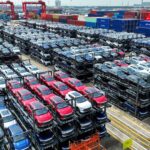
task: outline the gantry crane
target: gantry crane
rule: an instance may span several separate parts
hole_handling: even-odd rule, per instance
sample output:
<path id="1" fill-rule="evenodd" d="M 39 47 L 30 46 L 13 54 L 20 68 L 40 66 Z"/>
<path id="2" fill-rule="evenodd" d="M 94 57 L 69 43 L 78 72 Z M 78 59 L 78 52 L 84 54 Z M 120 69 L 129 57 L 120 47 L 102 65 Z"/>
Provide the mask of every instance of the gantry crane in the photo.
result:
<path id="1" fill-rule="evenodd" d="M 28 14 L 27 5 L 41 5 L 41 13 L 46 13 L 46 6 L 45 2 L 42 1 L 42 0 L 38 0 L 40 1 L 34 2 L 30 1 L 32 2 L 28 1 L 22 2 L 22 8 L 24 15 L 24 16 L 27 20 L 28 17 Z"/>
<path id="2" fill-rule="evenodd" d="M 10 8 L 10 14 L 12 19 L 16 19 L 16 18 L 15 12 L 14 3 L 8 0 L 8 1 L 5 2 L 1 1 L 0 0 L 0 5 L 4 5 L 8 6 L 9 4 Z"/>

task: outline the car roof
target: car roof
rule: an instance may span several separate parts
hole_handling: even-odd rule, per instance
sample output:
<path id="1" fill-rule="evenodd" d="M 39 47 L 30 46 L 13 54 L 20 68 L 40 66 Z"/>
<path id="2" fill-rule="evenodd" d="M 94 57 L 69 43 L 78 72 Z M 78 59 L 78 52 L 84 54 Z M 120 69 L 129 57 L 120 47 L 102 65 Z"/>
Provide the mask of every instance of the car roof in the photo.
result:
<path id="1" fill-rule="evenodd" d="M 36 87 L 41 91 L 49 89 L 48 87 L 44 85 L 39 85 L 41 86 Z"/>
<path id="2" fill-rule="evenodd" d="M 25 95 L 29 93 L 30 93 L 30 91 L 26 89 L 22 89 L 18 91 L 21 95 Z"/>
<path id="3" fill-rule="evenodd" d="M 44 106 L 41 102 L 37 101 L 33 101 L 35 102 L 30 103 L 30 106 L 34 109 L 40 109 L 44 107 Z"/>
<path id="4" fill-rule="evenodd" d="M 72 83 L 80 82 L 80 80 L 74 78 L 70 78 L 69 81 L 74 82 Z"/>
<path id="5" fill-rule="evenodd" d="M 8 128 L 10 131 L 13 137 L 14 136 L 15 136 L 23 133 L 23 129 L 21 128 L 19 124 L 15 124 L 8 127 Z"/>
<path id="6" fill-rule="evenodd" d="M 5 109 L 0 112 L 0 113 L 2 117 L 4 117 L 12 115 L 11 112 L 7 109 Z"/>
<path id="7" fill-rule="evenodd" d="M 87 87 L 85 90 L 89 93 L 93 93 L 98 91 L 96 88 L 92 87 Z"/>
<path id="8" fill-rule="evenodd" d="M 57 96 L 54 96 L 53 95 L 52 100 L 54 103 L 59 103 L 64 101 L 61 97 Z"/>
<path id="9" fill-rule="evenodd" d="M 71 91 L 70 93 L 69 91 L 69 94 L 75 97 L 79 97 L 82 96 L 79 92 L 75 91 Z"/>
<path id="10" fill-rule="evenodd" d="M 57 81 L 54 83 L 56 86 L 60 86 L 65 85 L 63 82 Z"/>

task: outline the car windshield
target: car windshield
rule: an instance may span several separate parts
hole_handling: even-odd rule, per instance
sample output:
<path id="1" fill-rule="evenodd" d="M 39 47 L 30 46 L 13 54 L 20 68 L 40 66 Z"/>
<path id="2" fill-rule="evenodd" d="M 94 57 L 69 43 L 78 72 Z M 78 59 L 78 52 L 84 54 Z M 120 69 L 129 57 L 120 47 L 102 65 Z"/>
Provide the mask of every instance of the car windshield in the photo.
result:
<path id="1" fill-rule="evenodd" d="M 68 78 L 68 75 L 67 74 L 63 74 L 62 73 L 61 78 Z"/>
<path id="2" fill-rule="evenodd" d="M 13 137 L 14 142 L 18 142 L 23 140 L 27 138 L 26 137 L 24 134 L 20 134 Z"/>
<path id="3" fill-rule="evenodd" d="M 48 81 L 52 81 L 55 80 L 51 77 L 48 77 L 47 76 L 46 81 L 50 82 Z"/>
<path id="4" fill-rule="evenodd" d="M 37 80 L 34 80 L 30 82 L 31 85 L 35 85 L 39 83 Z"/>
<path id="5" fill-rule="evenodd" d="M 59 103 L 57 106 L 58 109 L 62 109 L 68 107 L 68 104 L 64 102 L 63 103 Z"/>
<path id="6" fill-rule="evenodd" d="M 5 82 L 4 80 L 0 80 L 0 83 L 1 85 L 6 83 Z"/>
<path id="7" fill-rule="evenodd" d="M 22 84 L 13 84 L 13 88 L 16 89 L 23 87 L 20 85 Z"/>
<path id="8" fill-rule="evenodd" d="M 60 86 L 60 90 L 63 91 L 67 90 L 68 88 L 68 86 L 64 85 L 62 86 Z"/>
<path id="9" fill-rule="evenodd" d="M 39 69 L 37 68 L 32 68 L 32 70 L 37 71 Z"/>
<path id="10" fill-rule="evenodd" d="M 47 90 L 43 90 L 42 93 L 44 95 L 48 95 L 52 93 L 53 92 L 49 89 L 45 89 Z"/>
<path id="11" fill-rule="evenodd" d="M 37 116 L 43 115 L 47 113 L 48 113 L 48 109 L 45 107 L 42 108 L 35 111 L 37 112 L 35 112 Z"/>
<path id="12" fill-rule="evenodd" d="M 4 123 L 6 123 L 14 120 L 14 118 L 11 114 L 10 116 L 3 117 L 5 118 L 3 119 Z"/>
<path id="13" fill-rule="evenodd" d="M 24 101 L 29 100 L 33 98 L 34 98 L 32 94 L 28 94 L 23 96 L 23 100 L 26 100 Z"/>
<path id="14" fill-rule="evenodd" d="M 99 92 L 95 92 L 94 94 L 93 92 L 93 97 L 96 98 L 103 96 L 103 94 Z"/>
<path id="15" fill-rule="evenodd" d="M 76 102 L 78 103 L 82 103 L 86 101 L 86 98 L 82 97 L 78 97 L 77 99 L 76 97 Z"/>
<path id="16" fill-rule="evenodd" d="M 79 87 L 83 85 L 82 82 L 77 82 L 74 84 L 78 87 Z"/>

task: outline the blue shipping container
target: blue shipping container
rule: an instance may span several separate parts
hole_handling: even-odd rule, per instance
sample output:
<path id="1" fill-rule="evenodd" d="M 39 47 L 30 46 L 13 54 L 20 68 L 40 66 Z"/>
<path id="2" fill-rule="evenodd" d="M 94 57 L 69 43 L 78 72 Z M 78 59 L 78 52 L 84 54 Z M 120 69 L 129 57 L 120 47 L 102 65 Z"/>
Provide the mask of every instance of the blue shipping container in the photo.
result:
<path id="1" fill-rule="evenodd" d="M 97 24 L 95 23 L 90 22 L 86 22 L 85 24 L 87 27 L 96 28 L 97 26 Z"/>
<path id="2" fill-rule="evenodd" d="M 140 21 L 139 23 L 139 27 L 144 28 L 150 28 L 150 21 Z"/>

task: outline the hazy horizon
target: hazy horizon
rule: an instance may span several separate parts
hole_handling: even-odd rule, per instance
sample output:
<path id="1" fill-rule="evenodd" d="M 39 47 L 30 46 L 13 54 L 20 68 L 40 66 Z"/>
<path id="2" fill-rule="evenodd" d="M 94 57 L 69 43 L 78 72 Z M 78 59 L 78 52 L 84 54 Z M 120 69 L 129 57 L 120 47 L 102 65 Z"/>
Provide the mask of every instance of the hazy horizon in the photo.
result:
<path id="1" fill-rule="evenodd" d="M 104 0 L 106 1 L 102 0 L 61 0 L 61 5 L 64 6 L 126 6 L 131 5 L 129 6 L 136 4 L 141 4 L 141 0 L 125 0 L 127 1 L 123 0 Z M 46 2 L 47 6 L 55 6 L 55 0 L 42 0 Z M 19 1 L 18 0 L 14 0 L 12 1 L 16 4 L 14 5 L 21 5 L 22 1 L 17 2 Z M 28 1 L 39 1 L 37 0 L 25 0 Z M 146 0 L 143 2 L 150 2 L 150 0 Z"/>

